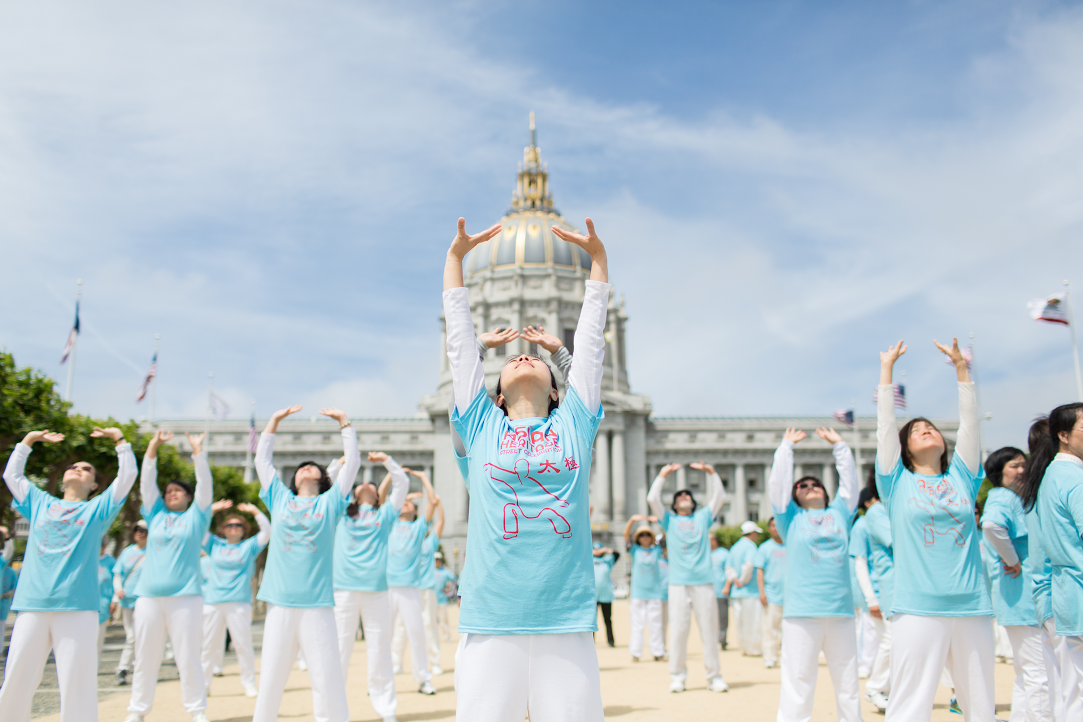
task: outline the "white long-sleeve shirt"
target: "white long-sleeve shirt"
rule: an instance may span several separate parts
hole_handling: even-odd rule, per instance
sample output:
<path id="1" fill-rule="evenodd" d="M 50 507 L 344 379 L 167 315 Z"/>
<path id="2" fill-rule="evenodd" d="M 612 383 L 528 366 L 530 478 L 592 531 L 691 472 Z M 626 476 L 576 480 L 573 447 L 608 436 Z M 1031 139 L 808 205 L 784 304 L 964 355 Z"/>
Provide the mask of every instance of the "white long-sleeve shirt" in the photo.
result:
<path id="1" fill-rule="evenodd" d="M 360 468 L 361 463 L 356 432 L 351 426 L 341 429 L 341 435 L 343 440 L 345 461 L 334 476 L 328 475 L 341 494 L 345 496 L 351 492 L 354 481 Z M 255 465 L 262 489 L 269 487 L 277 475 L 273 460 L 273 448 L 276 434 L 264 432 L 260 436 L 255 457 Z"/>
<path id="2" fill-rule="evenodd" d="M 27 459 L 32 450 L 30 446 L 20 442 L 16 446 L 9 458 L 3 477 L 16 503 L 22 503 L 29 492 L 30 481 L 25 475 L 25 467 Z M 126 442 L 116 446 L 116 451 L 118 458 L 118 473 L 108 490 L 116 503 L 123 503 L 134 484 L 138 469 L 130 442 Z"/>
<path id="3" fill-rule="evenodd" d="M 994 548 L 1002 561 L 1009 566 L 1014 566 L 1019 563 L 1019 557 L 1013 545 L 1007 529 L 990 521 L 982 521 L 982 531 L 985 538 Z"/>
<path id="4" fill-rule="evenodd" d="M 788 508 L 792 498 L 794 478 L 793 442 L 784 439 L 776 451 L 768 483 L 768 494 L 775 513 L 782 513 Z M 832 450 L 839 479 L 838 496 L 843 499 L 850 511 L 856 509 L 859 495 L 860 483 L 852 453 L 846 444 L 841 441 L 833 445 Z"/>
<path id="5" fill-rule="evenodd" d="M 708 494 L 708 504 L 713 518 L 717 518 L 727 499 L 727 493 L 717 473 L 706 474 L 706 483 Z M 663 518 L 666 510 L 662 498 L 662 494 L 666 478 L 659 474 L 652 483 L 648 493 L 647 499 L 653 514 L 659 519 Z"/>
<path id="6" fill-rule="evenodd" d="M 210 507 L 213 502 L 213 480 L 206 452 L 202 452 L 193 456 L 193 463 L 197 482 L 194 491 L 193 501 L 200 511 L 204 511 Z M 153 458 L 145 456 L 140 479 L 140 489 L 144 508 L 151 509 L 161 496 L 157 482 L 157 455 Z"/>
<path id="7" fill-rule="evenodd" d="M 959 423 L 955 451 L 971 473 L 977 474 L 980 467 L 980 451 L 977 404 L 975 388 L 973 382 L 958 382 L 959 406 Z M 883 474 L 891 473 L 901 457 L 901 450 L 894 404 L 894 393 L 891 385 L 879 385 L 877 396 L 877 461 L 878 471 Z"/>

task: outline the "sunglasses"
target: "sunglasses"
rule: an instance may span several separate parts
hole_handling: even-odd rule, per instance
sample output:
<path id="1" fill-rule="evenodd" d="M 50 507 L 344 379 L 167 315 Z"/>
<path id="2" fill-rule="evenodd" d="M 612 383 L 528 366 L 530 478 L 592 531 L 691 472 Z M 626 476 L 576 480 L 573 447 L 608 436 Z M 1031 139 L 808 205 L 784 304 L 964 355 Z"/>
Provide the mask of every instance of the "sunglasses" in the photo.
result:
<path id="1" fill-rule="evenodd" d="M 94 472 L 93 466 L 87 465 L 72 464 L 68 466 L 67 465 L 66 470 L 75 470 L 83 472 Z"/>
<path id="2" fill-rule="evenodd" d="M 804 481 L 796 484 L 796 490 L 803 490 L 811 488 L 823 488 L 822 483 L 813 481 Z"/>
<path id="3" fill-rule="evenodd" d="M 224 525 L 224 529 L 225 528 L 235 527 L 244 529 L 244 525 L 240 523 L 232 522 Z"/>

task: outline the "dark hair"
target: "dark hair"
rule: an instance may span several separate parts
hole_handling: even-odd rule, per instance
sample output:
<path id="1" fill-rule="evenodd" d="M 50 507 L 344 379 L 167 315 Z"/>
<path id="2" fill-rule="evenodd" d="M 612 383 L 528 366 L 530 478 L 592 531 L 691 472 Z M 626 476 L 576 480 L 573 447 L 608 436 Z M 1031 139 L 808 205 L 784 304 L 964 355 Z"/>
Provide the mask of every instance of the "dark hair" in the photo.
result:
<path id="1" fill-rule="evenodd" d="M 797 498 L 797 485 L 806 481 L 815 481 L 823 488 L 827 504 L 830 504 L 830 493 L 819 478 L 812 476 L 804 476 L 795 481 L 791 489 L 791 497 L 794 503 L 803 508 Z"/>
<path id="2" fill-rule="evenodd" d="M 380 505 L 379 492 L 374 483 L 368 482 L 359 485 L 351 491 L 351 503 L 347 506 L 346 514 L 351 518 L 356 519 L 359 512 L 359 505 L 356 501 L 356 494 L 358 489 L 366 485 L 373 486 L 376 491 L 376 500 L 374 508 L 378 509 Z"/>
<path id="3" fill-rule="evenodd" d="M 288 486 L 289 490 L 295 494 L 297 493 L 296 480 L 297 472 L 302 468 L 309 466 L 315 466 L 320 472 L 320 481 L 318 493 L 322 494 L 331 488 L 332 483 L 325 466 L 314 461 L 305 461 L 300 463 L 294 471 Z"/>
<path id="4" fill-rule="evenodd" d="M 175 485 L 180 487 L 189 495 L 189 507 L 194 497 L 193 487 L 187 482 L 180 480 L 170 480 L 165 486 Z"/>
<path id="5" fill-rule="evenodd" d="M 863 492 L 868 492 L 868 498 L 865 500 L 872 499 L 876 499 L 877 501 L 881 501 L 878 489 L 876 485 L 875 466 L 870 471 Z"/>
<path id="6" fill-rule="evenodd" d="M 1028 435 L 1028 451 L 1032 456 L 1040 446 L 1043 438 L 1048 432 L 1048 417 L 1044 416 L 1040 416 L 1035 419 L 1030 428 Z"/>
<path id="7" fill-rule="evenodd" d="M 1004 447 L 995 451 L 988 456 L 985 462 L 984 467 L 986 475 L 990 482 L 995 487 L 1001 487 L 1003 483 L 1003 470 L 1007 463 L 1021 456 L 1025 458 L 1024 452 L 1014 447 Z"/>
<path id="8" fill-rule="evenodd" d="M 698 506 L 698 505 L 691 490 L 687 489 L 679 489 L 674 494 L 670 509 L 675 513 L 677 513 L 676 506 L 677 498 L 683 495 L 687 495 L 692 501 L 693 506 L 692 511 L 694 513 Z"/>
<path id="9" fill-rule="evenodd" d="M 227 523 L 233 520 L 240 521 L 244 529 L 244 537 L 248 536 L 251 530 L 250 522 L 243 516 L 236 513 L 229 513 L 218 526 L 218 536 L 224 536 L 224 529 Z"/>
<path id="10" fill-rule="evenodd" d="M 1047 428 L 1044 434 L 1040 434 L 1040 440 L 1027 465 L 1021 497 L 1026 511 L 1032 509 L 1036 503 L 1040 485 L 1048 467 L 1060 449 L 1059 435 L 1063 432 L 1070 432 L 1076 423 L 1083 408 L 1083 403 L 1073 403 L 1057 407 L 1050 413 L 1046 422 Z M 1041 424 L 1043 420 L 1037 420 L 1034 426 Z"/>
<path id="11" fill-rule="evenodd" d="M 899 432 L 899 439 L 901 450 L 901 460 L 905 468 L 913 473 L 914 472 L 913 461 L 909 449 L 908 443 L 910 433 L 914 425 L 920 422 L 924 422 L 941 434 L 943 440 L 943 434 L 930 420 L 924 417 L 915 417 L 906 423 Z M 942 474 L 948 470 L 948 456 L 946 439 L 944 449 L 940 459 L 940 473 Z"/>
<path id="12" fill-rule="evenodd" d="M 538 356 L 531 354 L 516 354 L 508 357 L 505 366 L 512 360 L 525 355 L 540 360 L 550 372 L 551 387 L 553 391 L 558 389 L 555 375 L 551 367 L 543 360 Z M 547 416 L 551 414 L 559 405 L 559 396 L 557 400 L 550 398 L 547 412 Z M 495 396 L 498 397 L 502 394 L 501 381 L 499 375 L 495 389 Z M 497 406 L 507 415 L 507 409 L 501 405 Z"/>
<path id="13" fill-rule="evenodd" d="M 866 486 L 860 491 L 858 499 L 858 509 L 864 510 L 867 503 L 876 497 L 875 490 Z"/>

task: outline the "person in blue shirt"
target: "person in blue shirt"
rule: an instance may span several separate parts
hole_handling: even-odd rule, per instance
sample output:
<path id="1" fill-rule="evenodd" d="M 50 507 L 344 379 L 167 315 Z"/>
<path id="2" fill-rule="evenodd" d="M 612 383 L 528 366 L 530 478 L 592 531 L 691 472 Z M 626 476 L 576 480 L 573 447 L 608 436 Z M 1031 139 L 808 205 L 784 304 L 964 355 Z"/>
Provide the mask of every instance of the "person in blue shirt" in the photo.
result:
<path id="1" fill-rule="evenodd" d="M 6 632 L 7 620 L 11 610 L 12 601 L 15 594 L 18 581 L 18 572 L 9 565 L 5 565 L 0 576 L 0 657 L 6 657 L 7 647 L 2 645 Z"/>
<path id="2" fill-rule="evenodd" d="M 657 543 L 655 534 L 649 523 L 658 521 L 656 517 L 643 515 L 633 515 L 627 522 L 623 534 L 627 550 L 631 560 L 630 605 L 630 638 L 629 649 L 633 662 L 638 662 L 642 658 L 645 628 L 650 653 L 656 661 L 662 660 L 666 653 L 665 649 L 662 606 L 665 586 L 661 569 L 664 552 L 663 548 Z M 647 522 L 639 526 L 632 535 L 633 524 Z"/>
<path id="3" fill-rule="evenodd" d="M 12 608 L 18 612 L 6 663 L 6 675 L 0 691 L 0 720 L 24 721 L 30 719 L 32 700 L 51 649 L 55 657 L 60 693 L 60 720 L 97 721 L 97 642 L 99 603 L 97 562 L 102 538 L 124 503 L 138 473 L 135 457 L 120 428 L 94 428 L 92 438 L 109 438 L 115 441 L 119 472 L 110 486 L 92 498 L 91 494 L 100 487 L 96 468 L 86 460 L 74 462 L 63 471 L 63 498 L 57 498 L 38 488 L 25 476 L 25 466 L 34 442 L 58 443 L 65 435 L 45 430 L 29 432 L 10 454 L 3 476 L 13 498 L 12 507 L 28 520 L 30 528 Z"/>
<path id="4" fill-rule="evenodd" d="M 429 531 L 422 544 L 420 552 L 420 572 L 418 588 L 421 601 L 422 618 L 429 665 L 433 676 L 442 675 L 444 671 L 441 666 L 440 632 L 438 626 L 438 605 L 436 589 L 437 582 L 435 574 L 436 567 L 435 556 L 440 546 L 445 523 L 445 513 L 441 498 L 437 494 L 435 505 L 435 517 Z M 408 472 L 420 478 L 425 473 L 412 470 Z"/>
<path id="5" fill-rule="evenodd" d="M 302 410 L 302 406 L 295 405 L 273 413 L 258 441 L 255 463 L 261 486 L 260 498 L 271 513 L 272 527 L 267 559 L 257 599 L 267 603 L 261 659 L 260 684 L 252 722 L 276 722 L 290 670 L 301 649 L 312 683 L 314 716 L 322 722 L 346 722 L 349 714 L 334 612 L 333 556 L 336 529 L 350 502 L 353 483 L 361 464 L 356 433 L 345 411 L 326 407 L 319 412 L 339 422 L 344 451 L 343 463 L 333 483 L 325 467 L 311 460 L 297 466 L 288 485 L 279 478 L 272 455 L 277 429 L 283 419 Z"/>
<path id="6" fill-rule="evenodd" d="M 891 701 L 886 713 L 888 722 L 929 720 L 944 664 L 949 664 L 959 704 L 967 720 L 988 720 L 994 716 L 994 646 L 991 602 L 981 561 L 980 538 L 974 516 L 974 504 L 984 476 L 981 464 L 976 396 L 966 360 L 954 339 L 951 348 L 933 341 L 955 366 L 958 385 L 960 419 L 954 453 L 950 460 L 945 439 L 933 423 L 922 417 L 912 418 L 899 430 L 894 413 L 893 366 L 907 348 L 901 340 L 882 354 L 878 402 L 876 486 L 891 523 L 896 582 L 892 600 Z"/>
<path id="7" fill-rule="evenodd" d="M 755 576 L 755 562 L 758 551 L 757 541 L 761 533 L 759 525 L 752 521 L 744 521 L 740 528 L 742 535 L 730 548 L 730 554 L 726 561 L 726 577 L 730 587 L 731 606 L 735 611 L 738 641 L 744 656 L 760 656 L 762 652 L 761 608 Z"/>
<path id="8" fill-rule="evenodd" d="M 851 555 L 855 562 L 855 573 L 860 588 L 856 594 L 865 601 L 869 621 L 875 637 L 876 645 L 866 684 L 866 698 L 880 711 L 885 711 L 890 694 L 891 604 L 894 578 L 891 527 L 887 511 L 879 499 L 873 472 L 861 496 L 860 505 L 865 508 L 863 542 L 859 546 L 851 534 Z"/>
<path id="9" fill-rule="evenodd" d="M 835 429 L 819 428 L 815 433 L 831 447 L 838 476 L 838 490 L 834 500 L 820 479 L 806 475 L 794 482 L 794 446 L 807 437 L 804 431 L 792 428 L 786 430 L 774 458 L 767 487 L 777 529 L 786 546 L 781 658 L 781 687 L 778 722 L 794 722 L 811 719 L 820 652 L 824 655 L 833 682 L 839 721 L 861 722 L 856 633 L 850 574 L 849 532 L 858 506 L 860 485 L 852 453 Z"/>
<path id="10" fill-rule="evenodd" d="M 668 550 L 665 540 L 664 533 L 659 533 L 658 540 L 658 544 L 662 551 L 662 555 L 658 562 L 659 578 L 662 591 L 662 622 L 663 640 L 668 639 L 668 624 L 669 618 L 668 613 L 669 577 Z"/>
<path id="11" fill-rule="evenodd" d="M 1049 719 L 1051 715 L 1049 680 L 1043 657 L 1041 631 L 1034 604 L 1034 580 L 1028 565 L 1029 545 L 1026 516 L 1020 496 L 1026 465 L 1026 457 L 1022 451 L 1013 447 L 1004 447 L 990 454 L 984 464 L 986 475 L 993 486 L 986 497 L 981 518 L 981 526 L 984 538 L 986 570 L 991 583 L 991 597 L 998 624 L 1005 629 L 1011 645 L 1016 678 L 1013 690 L 1012 710 L 1026 711 L 1034 719 Z"/>
<path id="12" fill-rule="evenodd" d="M 593 564 L 598 608 L 601 612 L 606 630 L 607 643 L 611 647 L 615 647 L 615 641 L 612 624 L 612 604 L 614 600 L 614 595 L 611 575 L 613 567 L 619 558 L 620 554 L 612 549 L 604 546 L 599 542 L 595 542 L 593 552 L 594 559 Z"/>
<path id="13" fill-rule="evenodd" d="M 1048 416 L 1048 428 L 1028 461 L 1021 495 L 1024 509 L 1037 509 L 1043 547 L 1050 560 L 1052 572 L 1051 595 L 1056 632 L 1062 637 L 1066 648 L 1060 671 L 1065 719 L 1083 719 L 1083 578 L 1083 430 L 1083 402 L 1056 407 Z"/>
<path id="14" fill-rule="evenodd" d="M 465 254 L 502 232 L 499 224 L 470 237 L 462 219 L 446 257 L 443 300 L 447 342 L 455 404 L 452 420 L 466 453 L 470 496 L 469 547 L 459 625 L 461 634 L 456 673 L 457 717 L 474 720 L 506 720 L 529 716 L 534 722 L 603 720 L 597 655 L 591 635 L 597 629 L 589 515 L 589 484 L 592 445 L 601 419 L 601 378 L 604 367 L 604 330 L 610 290 L 605 249 L 588 218 L 588 236 L 551 226 L 557 242 L 579 246 L 582 260 L 589 256 L 590 279 L 585 280 L 583 309 L 577 327 L 566 395 L 561 401 L 554 372 L 541 359 L 524 352 L 510 358 L 501 371 L 493 400 L 486 391 L 484 370 L 478 354 L 468 292 L 463 286 L 462 263 Z"/>
<path id="15" fill-rule="evenodd" d="M 774 517 L 768 521 L 768 532 L 771 537 L 758 547 L 755 563 L 757 584 L 764 616 L 763 622 L 762 649 L 765 668 L 771 669 L 778 665 L 781 652 L 781 628 L 783 613 L 783 604 L 786 551 L 778 531 Z"/>
<path id="16" fill-rule="evenodd" d="M 101 549 L 98 564 L 99 614 L 98 618 L 99 624 L 98 639 L 96 651 L 100 660 L 108 624 L 113 608 L 113 586 L 112 579 L 116 558 L 108 552 L 112 545 L 112 540 L 107 536 L 103 536 L 101 544 Z"/>
<path id="17" fill-rule="evenodd" d="M 447 566 L 442 552 L 437 552 L 434 557 L 437 601 L 438 605 L 438 622 L 440 631 L 444 641 L 451 641 L 451 635 L 447 612 L 448 606 L 453 603 L 457 595 L 457 579 L 455 575 Z"/>
<path id="18" fill-rule="evenodd" d="M 180 681 L 183 706 L 195 722 L 206 722 L 206 688 L 200 659 L 203 599 L 201 595 L 200 548 L 209 524 L 213 497 L 213 481 L 207 456 L 202 451 L 203 434 L 195 436 L 186 433 L 191 449 L 197 484 L 195 490 L 185 481 L 169 480 L 162 495 L 157 480 L 157 449 L 173 437 L 172 432 L 160 430 L 152 437 L 143 460 L 140 483 L 142 501 L 141 512 L 148 525 L 148 543 L 136 590 L 137 598 L 134 614 L 135 640 L 134 651 L 135 659 L 131 697 L 125 722 L 139 722 L 152 709 L 157 681 L 167 637 L 171 641 Z"/>
<path id="19" fill-rule="evenodd" d="M 132 528 L 132 543 L 121 552 L 114 567 L 113 585 L 114 595 L 120 608 L 121 618 L 125 633 L 125 644 L 120 655 L 115 673 L 117 686 L 127 685 L 134 658 L 135 633 L 134 616 L 134 608 L 138 597 L 135 591 L 137 587 L 145 557 L 148 527 L 145 520 L 139 519 Z"/>
<path id="20" fill-rule="evenodd" d="M 719 629 L 718 642 L 721 650 L 726 650 L 727 646 L 728 619 L 729 615 L 729 585 L 725 573 L 725 565 L 730 551 L 722 546 L 716 531 L 712 530 L 710 536 L 712 573 L 719 620 Z"/>
<path id="21" fill-rule="evenodd" d="M 662 504 L 662 493 L 666 478 L 682 466 L 676 462 L 663 467 L 649 489 L 647 499 L 666 536 L 669 562 L 669 595 L 673 602 L 669 644 L 670 692 L 679 693 L 685 690 L 687 675 L 687 645 L 691 627 L 691 618 L 694 612 L 701 636 L 708 690 L 725 693 L 729 689 L 720 672 L 718 640 L 719 636 L 718 610 L 710 552 L 710 531 L 726 500 L 725 489 L 713 466 L 700 461 L 690 464 L 691 468 L 704 472 L 709 498 L 707 507 L 699 508 L 690 489 L 678 489 L 675 493 L 669 511 Z"/>
<path id="22" fill-rule="evenodd" d="M 259 531 L 253 536 L 246 516 L 236 513 L 227 515 L 218 528 L 218 534 L 205 533 L 202 547 L 206 555 L 201 562 L 205 570 L 203 586 L 203 635 L 201 657 L 204 679 L 208 692 L 215 670 L 222 668 L 227 627 L 238 658 L 241 684 L 247 697 L 257 697 L 254 651 L 251 632 L 252 612 L 252 583 L 256 559 L 270 541 L 271 523 L 254 504 L 242 503 L 237 505 L 237 510 L 254 517 Z M 211 507 L 212 515 L 231 509 L 234 503 L 228 499 L 214 502 Z"/>

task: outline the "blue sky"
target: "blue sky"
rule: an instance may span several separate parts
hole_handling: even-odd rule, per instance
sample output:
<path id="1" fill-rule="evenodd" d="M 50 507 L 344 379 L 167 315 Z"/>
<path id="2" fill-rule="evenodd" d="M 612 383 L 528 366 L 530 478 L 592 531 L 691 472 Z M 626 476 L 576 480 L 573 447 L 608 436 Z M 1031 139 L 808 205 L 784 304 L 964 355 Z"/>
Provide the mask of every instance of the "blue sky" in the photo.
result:
<path id="1" fill-rule="evenodd" d="M 1026 301 L 1060 290 L 1066 277 L 1083 288 L 1083 11 L 1078 4 L 977 2 L 823 3 L 495 3 L 195 2 L 173 7 L 107 1 L 93 6 L 49 1 L 5 7 L 0 24 L 0 345 L 62 381 L 58 358 L 71 320 L 75 278 L 84 279 L 83 323 L 75 392 L 76 410 L 131 418 L 147 414 L 134 400 L 157 333 L 162 335 L 157 416 L 202 416 L 208 371 L 239 417 L 295 403 L 341 405 L 357 416 L 411 415 L 437 382 L 440 266 L 458 214 L 474 229 L 496 222 L 507 207 L 533 109 L 557 205 L 576 225 L 591 214 L 610 250 L 612 281 L 627 301 L 631 382 L 663 414 L 815 414 L 850 405 L 870 414 L 880 350 L 900 337 L 912 344 L 903 362 L 913 413 L 955 415 L 952 375 L 931 342 L 974 333 L 987 445 L 1020 444 L 1029 418 L 1075 396 L 1067 331 L 1029 320 Z"/>

